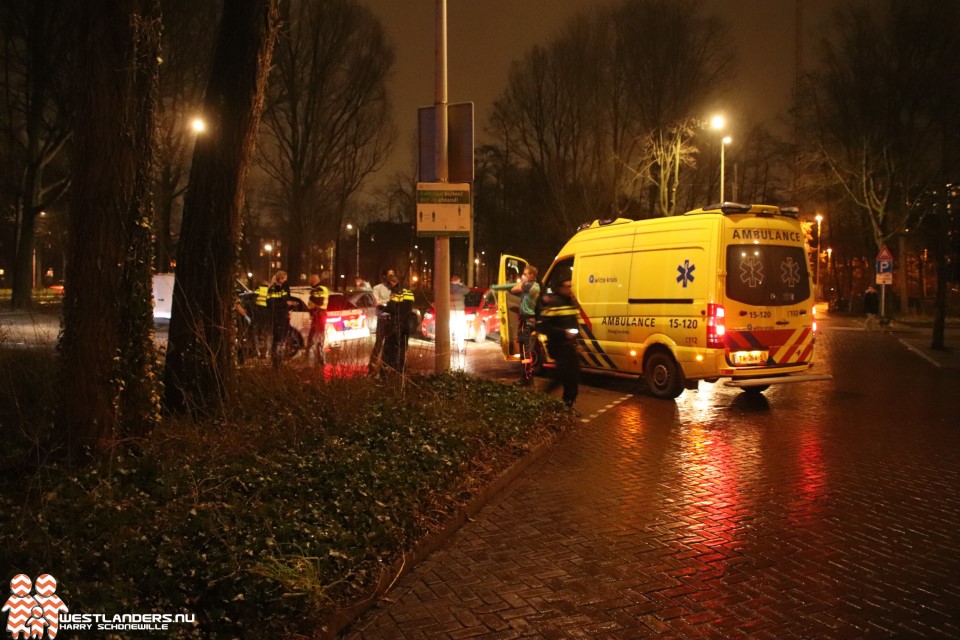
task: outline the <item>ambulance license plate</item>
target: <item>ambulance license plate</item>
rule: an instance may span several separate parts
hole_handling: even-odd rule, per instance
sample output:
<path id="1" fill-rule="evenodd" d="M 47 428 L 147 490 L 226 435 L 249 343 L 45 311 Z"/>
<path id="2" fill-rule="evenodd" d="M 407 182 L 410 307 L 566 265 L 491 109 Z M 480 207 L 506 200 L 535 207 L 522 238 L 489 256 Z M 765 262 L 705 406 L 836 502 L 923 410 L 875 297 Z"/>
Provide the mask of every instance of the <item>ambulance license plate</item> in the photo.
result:
<path id="1" fill-rule="evenodd" d="M 745 365 L 759 365 L 766 364 L 768 357 L 768 351 L 739 351 L 732 353 L 733 359 L 733 364 L 738 366 Z"/>

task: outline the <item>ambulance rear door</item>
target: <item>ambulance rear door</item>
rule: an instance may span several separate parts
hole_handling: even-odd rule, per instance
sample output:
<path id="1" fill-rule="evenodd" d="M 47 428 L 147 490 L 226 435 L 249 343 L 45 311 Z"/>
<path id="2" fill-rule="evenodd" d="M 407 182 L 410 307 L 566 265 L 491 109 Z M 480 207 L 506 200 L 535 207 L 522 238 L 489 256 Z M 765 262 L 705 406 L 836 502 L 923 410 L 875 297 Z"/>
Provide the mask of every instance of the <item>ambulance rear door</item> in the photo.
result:
<path id="1" fill-rule="evenodd" d="M 521 298 L 520 294 L 513 294 L 506 290 L 496 290 L 500 328 L 501 349 L 505 359 L 517 359 L 521 353 L 517 337 L 519 318 L 519 306 Z M 503 254 L 500 260 L 498 279 L 498 284 L 518 284 L 524 269 L 528 263 L 525 259 L 514 256 Z"/>
<path id="2" fill-rule="evenodd" d="M 781 216 L 729 216 L 724 228 L 724 257 L 726 264 L 725 290 L 727 362 L 748 375 L 751 369 L 766 369 L 801 365 L 812 361 L 814 340 L 811 279 L 802 232 L 794 219 Z"/>

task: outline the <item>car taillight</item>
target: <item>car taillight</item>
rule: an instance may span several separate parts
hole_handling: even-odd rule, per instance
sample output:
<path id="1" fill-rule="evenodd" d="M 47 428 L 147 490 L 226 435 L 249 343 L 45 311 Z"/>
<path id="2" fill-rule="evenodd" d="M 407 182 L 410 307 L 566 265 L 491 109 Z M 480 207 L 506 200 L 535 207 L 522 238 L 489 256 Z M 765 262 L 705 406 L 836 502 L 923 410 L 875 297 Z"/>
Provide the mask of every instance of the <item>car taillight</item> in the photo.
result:
<path id="1" fill-rule="evenodd" d="M 725 334 L 725 310 L 722 305 L 710 303 L 707 310 L 707 348 L 724 348 L 725 344 L 724 338 Z"/>

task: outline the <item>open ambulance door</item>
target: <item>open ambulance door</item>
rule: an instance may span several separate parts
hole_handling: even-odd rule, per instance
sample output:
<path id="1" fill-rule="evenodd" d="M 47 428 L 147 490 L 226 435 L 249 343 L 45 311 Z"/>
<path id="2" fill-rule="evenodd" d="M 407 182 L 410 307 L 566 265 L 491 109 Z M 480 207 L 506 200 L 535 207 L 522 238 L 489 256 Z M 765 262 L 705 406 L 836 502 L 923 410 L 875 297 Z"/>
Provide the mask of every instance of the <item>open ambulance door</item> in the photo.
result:
<path id="1" fill-rule="evenodd" d="M 507 290 L 496 290 L 498 313 L 500 323 L 500 336 L 502 353 L 505 359 L 511 360 L 519 357 L 520 349 L 517 337 L 519 318 L 520 295 L 511 293 Z M 500 259 L 498 278 L 498 284 L 515 284 L 519 282 L 527 261 L 521 258 L 503 254 Z"/>

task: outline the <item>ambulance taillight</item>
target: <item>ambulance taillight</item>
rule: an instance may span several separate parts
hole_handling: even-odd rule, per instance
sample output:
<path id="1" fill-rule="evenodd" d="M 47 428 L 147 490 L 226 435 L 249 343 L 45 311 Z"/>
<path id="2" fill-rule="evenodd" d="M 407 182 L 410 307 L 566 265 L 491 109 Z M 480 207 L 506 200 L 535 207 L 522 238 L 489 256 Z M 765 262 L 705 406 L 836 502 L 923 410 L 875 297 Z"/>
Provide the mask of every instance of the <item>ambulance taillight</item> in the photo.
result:
<path id="1" fill-rule="evenodd" d="M 709 303 L 707 309 L 707 348 L 725 348 L 725 310 L 723 305 Z"/>
<path id="2" fill-rule="evenodd" d="M 813 305 L 812 310 L 812 319 L 813 317 L 812 326 L 812 331 L 815 333 L 817 330 L 816 309 L 816 305 Z"/>

